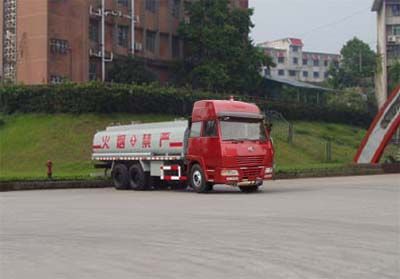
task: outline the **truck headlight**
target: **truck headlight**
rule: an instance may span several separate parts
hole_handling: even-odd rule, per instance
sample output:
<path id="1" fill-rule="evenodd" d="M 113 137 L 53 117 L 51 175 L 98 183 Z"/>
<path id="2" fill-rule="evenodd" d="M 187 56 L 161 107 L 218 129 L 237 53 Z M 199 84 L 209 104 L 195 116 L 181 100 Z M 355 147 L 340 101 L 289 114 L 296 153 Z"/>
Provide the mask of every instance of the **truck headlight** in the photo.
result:
<path id="1" fill-rule="evenodd" d="M 221 170 L 221 176 L 238 176 L 239 174 L 240 173 L 236 170 Z"/>
<path id="2" fill-rule="evenodd" d="M 265 174 L 269 174 L 273 173 L 273 168 L 265 168 Z"/>

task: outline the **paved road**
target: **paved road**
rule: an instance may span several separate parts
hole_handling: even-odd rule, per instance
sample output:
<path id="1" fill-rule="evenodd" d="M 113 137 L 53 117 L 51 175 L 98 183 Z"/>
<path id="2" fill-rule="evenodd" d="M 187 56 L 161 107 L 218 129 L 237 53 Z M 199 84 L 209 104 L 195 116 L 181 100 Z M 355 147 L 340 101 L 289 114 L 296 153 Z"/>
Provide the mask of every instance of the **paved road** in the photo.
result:
<path id="1" fill-rule="evenodd" d="M 0 193 L 1 226 L 0 231 L 0 278 L 80 278 L 233 278 L 363 278 L 400 278 L 400 175 L 293 180 L 271 182 L 265 185 L 260 194 L 244 194 L 220 187 L 215 193 L 200 195 L 195 193 L 170 191 L 146 192 L 116 191 L 112 189 L 33 191 Z"/>

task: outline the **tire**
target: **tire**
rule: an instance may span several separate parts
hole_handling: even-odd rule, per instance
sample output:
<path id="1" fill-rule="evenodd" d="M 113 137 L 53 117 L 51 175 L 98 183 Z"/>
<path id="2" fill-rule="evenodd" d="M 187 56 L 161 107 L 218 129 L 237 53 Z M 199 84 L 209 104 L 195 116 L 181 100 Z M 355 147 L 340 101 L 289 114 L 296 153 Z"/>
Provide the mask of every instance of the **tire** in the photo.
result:
<path id="1" fill-rule="evenodd" d="M 149 187 L 148 183 L 149 181 L 148 177 L 145 173 L 142 168 L 139 164 L 133 164 L 129 169 L 128 178 L 129 176 L 129 185 L 130 189 L 135 190 L 147 190 Z"/>
<path id="2" fill-rule="evenodd" d="M 241 192 L 246 193 L 251 193 L 258 192 L 259 188 L 259 186 L 242 186 L 244 187 L 239 187 L 241 191 Z"/>
<path id="3" fill-rule="evenodd" d="M 204 193 L 209 191 L 212 190 L 212 185 L 208 183 L 207 182 L 203 171 L 200 165 L 196 164 L 192 166 L 190 173 L 190 184 L 191 188 L 198 193 Z"/>
<path id="4" fill-rule="evenodd" d="M 128 169 L 126 165 L 120 163 L 115 165 L 113 170 L 112 173 L 114 184 L 115 189 L 120 190 L 125 190 L 129 188 L 129 178 Z"/>

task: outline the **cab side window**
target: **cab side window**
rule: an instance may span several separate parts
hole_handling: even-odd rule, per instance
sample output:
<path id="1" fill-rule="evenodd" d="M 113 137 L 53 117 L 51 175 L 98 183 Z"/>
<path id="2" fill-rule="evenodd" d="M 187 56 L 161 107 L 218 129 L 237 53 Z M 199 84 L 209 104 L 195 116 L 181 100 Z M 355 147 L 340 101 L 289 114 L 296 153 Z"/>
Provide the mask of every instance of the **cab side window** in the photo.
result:
<path id="1" fill-rule="evenodd" d="M 203 136 L 206 137 L 216 137 L 217 135 L 217 128 L 216 121 L 212 120 L 214 121 L 205 121 L 204 124 L 204 131 Z"/>
<path id="2" fill-rule="evenodd" d="M 192 123 L 190 134 L 190 138 L 193 138 L 200 137 L 201 133 L 202 122 L 196 122 Z"/>

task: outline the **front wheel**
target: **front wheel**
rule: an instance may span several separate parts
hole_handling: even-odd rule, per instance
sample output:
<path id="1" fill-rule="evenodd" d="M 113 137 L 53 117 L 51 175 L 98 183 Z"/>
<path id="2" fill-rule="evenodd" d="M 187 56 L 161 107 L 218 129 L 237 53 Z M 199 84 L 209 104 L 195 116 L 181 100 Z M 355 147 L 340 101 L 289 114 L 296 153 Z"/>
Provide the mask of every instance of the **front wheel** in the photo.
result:
<path id="1" fill-rule="evenodd" d="M 204 173 L 200 165 L 196 164 L 192 166 L 190 174 L 190 186 L 198 193 L 204 193 L 209 191 L 212 190 L 212 185 L 210 188 L 210 185 L 206 180 Z"/>

